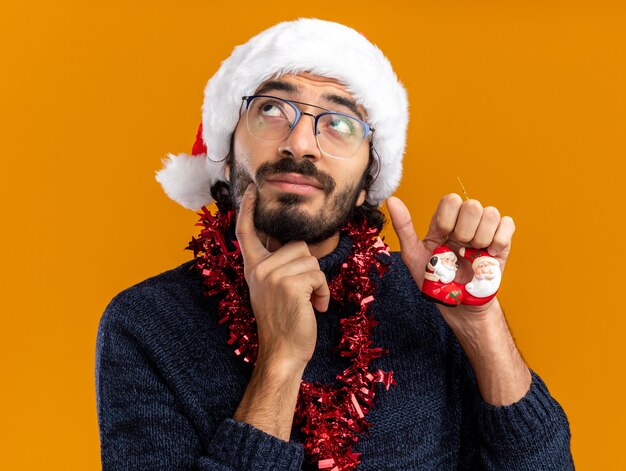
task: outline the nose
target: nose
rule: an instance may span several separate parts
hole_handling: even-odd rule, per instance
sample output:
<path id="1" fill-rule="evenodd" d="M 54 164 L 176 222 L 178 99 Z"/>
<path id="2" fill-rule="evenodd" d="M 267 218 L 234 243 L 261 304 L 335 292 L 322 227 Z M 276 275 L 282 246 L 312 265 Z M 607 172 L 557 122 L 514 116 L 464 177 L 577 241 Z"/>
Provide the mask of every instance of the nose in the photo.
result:
<path id="1" fill-rule="evenodd" d="M 286 157 L 292 157 L 297 159 L 306 158 L 317 160 L 321 158 L 321 154 L 317 142 L 314 132 L 314 116 L 308 113 L 303 112 L 299 120 L 282 143 L 279 149 L 281 156 Z"/>

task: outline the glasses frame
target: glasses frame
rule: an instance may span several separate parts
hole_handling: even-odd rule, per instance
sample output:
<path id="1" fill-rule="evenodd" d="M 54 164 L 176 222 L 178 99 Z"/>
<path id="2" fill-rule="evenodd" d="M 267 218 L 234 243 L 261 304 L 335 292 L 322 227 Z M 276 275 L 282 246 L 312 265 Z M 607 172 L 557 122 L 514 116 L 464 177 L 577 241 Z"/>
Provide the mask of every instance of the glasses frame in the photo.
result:
<path id="1" fill-rule="evenodd" d="M 338 159 L 351 159 L 358 151 L 358 147 L 353 154 L 347 157 L 339 157 L 325 152 L 319 142 L 318 137 L 321 133 L 318 129 L 318 123 L 321 118 L 327 115 L 335 115 L 344 116 L 355 120 L 362 125 L 364 131 L 361 143 L 372 135 L 375 129 L 362 120 L 352 115 L 335 111 L 315 105 L 311 104 L 269 95 L 253 95 L 249 96 L 243 96 L 242 99 L 245 104 L 246 117 L 246 121 L 249 132 L 248 119 L 247 115 L 251 101 L 257 98 L 269 98 L 279 100 L 286 103 L 292 107 L 296 114 L 294 122 L 290 123 L 289 130 L 284 136 L 274 139 L 262 139 L 269 141 L 277 141 L 288 136 L 298 123 L 300 119 L 303 115 L 314 118 L 314 133 L 318 147 L 324 154 L 330 157 Z M 304 105 L 323 110 L 323 112 L 316 115 L 306 112 L 300 110 L 296 104 Z"/>

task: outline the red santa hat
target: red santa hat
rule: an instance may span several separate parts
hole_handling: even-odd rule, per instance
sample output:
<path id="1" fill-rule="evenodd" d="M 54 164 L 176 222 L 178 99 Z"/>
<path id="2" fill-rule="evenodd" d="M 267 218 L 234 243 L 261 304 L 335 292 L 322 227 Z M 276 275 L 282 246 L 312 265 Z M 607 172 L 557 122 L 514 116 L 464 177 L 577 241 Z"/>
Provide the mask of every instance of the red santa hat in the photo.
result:
<path id="1" fill-rule="evenodd" d="M 168 155 L 156 177 L 168 196 L 186 208 L 195 210 L 213 202 L 210 189 L 218 180 L 225 180 L 224 165 L 230 146 L 230 139 L 238 121 L 242 95 L 252 95 L 261 83 L 276 76 L 306 72 L 339 80 L 367 112 L 369 124 L 374 128 L 373 145 L 380 158 L 378 175 L 367 195 L 367 200 L 377 206 L 393 193 L 400 182 L 408 121 L 408 102 L 405 89 L 394 72 L 389 61 L 378 48 L 356 30 L 334 22 L 307 18 L 280 23 L 260 33 L 244 44 L 237 46 L 206 85 L 202 110 L 202 122 L 191 154 Z"/>
<path id="2" fill-rule="evenodd" d="M 468 260 L 472 263 L 472 267 L 475 268 L 477 264 L 484 261 L 490 264 L 495 264 L 499 265 L 499 262 L 495 258 L 488 254 L 486 250 L 471 248 L 461 247 L 459 250 L 459 254 L 463 257 Z"/>
<path id="3" fill-rule="evenodd" d="M 450 252 L 454 255 L 455 255 L 453 251 L 449 247 L 444 245 L 440 245 L 434 250 L 432 254 L 433 256 L 436 255 L 446 254 L 446 253 Z"/>

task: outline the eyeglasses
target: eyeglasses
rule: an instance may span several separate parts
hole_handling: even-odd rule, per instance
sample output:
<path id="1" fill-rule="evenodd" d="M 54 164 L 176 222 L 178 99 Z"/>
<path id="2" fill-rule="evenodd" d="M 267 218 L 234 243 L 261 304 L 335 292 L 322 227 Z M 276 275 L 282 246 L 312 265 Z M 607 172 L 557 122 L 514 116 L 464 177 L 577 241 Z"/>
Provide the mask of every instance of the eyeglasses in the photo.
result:
<path id="1" fill-rule="evenodd" d="M 269 141 L 284 139 L 295 127 L 303 115 L 314 117 L 314 132 L 317 144 L 321 152 L 331 157 L 339 159 L 347 159 L 352 157 L 356 154 L 364 139 L 370 136 L 375 131 L 368 124 L 353 116 L 346 114 L 329 110 L 321 107 L 296 101 L 292 101 L 267 95 L 242 96 L 246 106 L 246 119 L 249 132 L 258 139 Z M 305 105 L 324 110 L 322 113 L 315 115 L 301 111 L 295 104 Z"/>

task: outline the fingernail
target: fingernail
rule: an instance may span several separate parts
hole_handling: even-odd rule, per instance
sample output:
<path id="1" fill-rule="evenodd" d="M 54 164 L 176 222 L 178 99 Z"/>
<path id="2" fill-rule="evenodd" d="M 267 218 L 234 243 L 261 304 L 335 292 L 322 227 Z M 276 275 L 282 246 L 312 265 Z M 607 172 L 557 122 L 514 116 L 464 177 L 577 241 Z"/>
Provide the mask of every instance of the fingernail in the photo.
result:
<path id="1" fill-rule="evenodd" d="M 487 251 L 488 251 L 489 255 L 494 256 L 498 253 L 497 252 L 493 247 L 489 247 Z"/>

